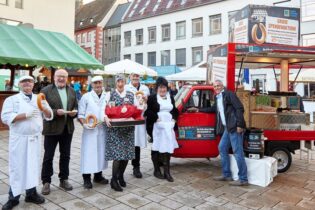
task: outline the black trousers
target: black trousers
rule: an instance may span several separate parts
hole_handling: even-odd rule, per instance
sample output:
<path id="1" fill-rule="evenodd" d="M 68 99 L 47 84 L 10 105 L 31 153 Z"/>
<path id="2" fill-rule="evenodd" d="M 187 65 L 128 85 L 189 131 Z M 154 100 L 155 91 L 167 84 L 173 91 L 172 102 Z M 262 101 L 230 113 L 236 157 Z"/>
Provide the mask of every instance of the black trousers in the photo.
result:
<path id="1" fill-rule="evenodd" d="M 135 149 L 135 159 L 132 160 L 132 164 L 134 168 L 139 168 L 140 166 L 140 157 L 141 151 L 140 147 L 136 146 Z"/>
<path id="2" fill-rule="evenodd" d="M 45 149 L 44 155 L 41 175 L 42 183 L 51 183 L 51 177 L 53 174 L 53 160 L 56 148 L 59 142 L 60 161 L 59 159 L 59 175 L 60 180 L 67 180 L 69 175 L 70 150 L 71 148 L 72 134 L 69 134 L 68 131 L 67 127 L 66 127 L 61 135 L 57 135 L 45 136 L 44 141 L 44 151 Z"/>

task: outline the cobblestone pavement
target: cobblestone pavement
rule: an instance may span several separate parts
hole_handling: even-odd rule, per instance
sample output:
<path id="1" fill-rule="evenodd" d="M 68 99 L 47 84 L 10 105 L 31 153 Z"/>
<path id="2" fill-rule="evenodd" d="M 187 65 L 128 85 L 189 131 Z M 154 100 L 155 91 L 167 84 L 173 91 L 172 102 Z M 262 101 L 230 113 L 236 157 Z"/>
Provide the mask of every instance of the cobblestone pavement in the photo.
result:
<path id="1" fill-rule="evenodd" d="M 25 197 L 21 197 L 19 206 L 15 209 L 92 209 L 119 209 L 123 210 L 130 209 L 179 209 L 183 210 L 194 209 L 290 209 L 294 210 L 303 209 L 315 209 L 315 160 L 308 164 L 306 159 L 300 160 L 298 153 L 294 157 L 293 163 L 289 171 L 278 175 L 272 184 L 264 188 L 252 185 L 247 187 L 232 187 L 225 183 L 213 181 L 212 177 L 220 174 L 220 162 L 218 158 L 211 159 L 211 161 L 204 159 L 189 159 L 171 158 L 171 169 L 175 182 L 171 183 L 164 180 L 159 180 L 152 176 L 153 171 L 150 156 L 150 144 L 142 153 L 141 168 L 144 175 L 143 179 L 137 179 L 132 176 L 132 165 L 128 165 L 125 177 L 127 182 L 127 188 L 122 192 L 116 192 L 110 189 L 109 185 L 104 186 L 95 184 L 92 190 L 85 190 L 82 186 L 83 181 L 80 172 L 80 158 L 81 126 L 76 125 L 76 130 L 73 138 L 71 159 L 70 164 L 70 180 L 74 187 L 73 191 L 65 192 L 59 188 L 58 171 L 58 164 L 59 156 L 55 156 L 54 165 L 55 173 L 53 177 L 51 195 L 45 196 L 46 202 L 40 206 L 23 202 Z M 7 200 L 8 184 L 8 132 L 3 130 L 0 134 L 0 206 L 4 204 Z M 110 178 L 111 174 L 111 169 L 106 169 L 105 174 L 106 178 Z M 42 186 L 37 187 L 40 192 Z M 59 153 L 57 147 L 56 154 Z"/>

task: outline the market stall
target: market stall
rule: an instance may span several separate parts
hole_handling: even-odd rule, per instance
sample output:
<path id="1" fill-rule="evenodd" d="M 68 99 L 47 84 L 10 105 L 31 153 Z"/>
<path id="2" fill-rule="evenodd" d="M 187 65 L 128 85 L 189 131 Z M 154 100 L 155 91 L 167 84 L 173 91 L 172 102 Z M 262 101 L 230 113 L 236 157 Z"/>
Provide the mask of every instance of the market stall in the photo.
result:
<path id="1" fill-rule="evenodd" d="M 179 73 L 174 74 L 166 76 L 165 78 L 168 80 L 173 81 L 206 81 L 206 74 L 207 70 L 206 66 L 206 62 L 202 62 L 198 64 Z"/>
<path id="2" fill-rule="evenodd" d="M 80 69 L 78 68 L 92 69 L 103 68 L 103 65 L 90 55 L 74 42 L 62 33 L 50 32 L 46 31 L 0 24 L 0 69 L 8 69 L 11 71 L 10 78 L 10 86 L 13 86 L 15 76 L 17 71 L 24 70 L 28 70 L 30 76 L 36 67 L 44 66 L 50 69 L 53 78 L 54 71 L 59 68 L 67 68 Z M 3 102 L 7 97 L 16 93 L 12 91 L 6 92 L 0 91 L 0 113 Z M 5 128 L 5 127 L 0 120 L 0 130 Z"/>

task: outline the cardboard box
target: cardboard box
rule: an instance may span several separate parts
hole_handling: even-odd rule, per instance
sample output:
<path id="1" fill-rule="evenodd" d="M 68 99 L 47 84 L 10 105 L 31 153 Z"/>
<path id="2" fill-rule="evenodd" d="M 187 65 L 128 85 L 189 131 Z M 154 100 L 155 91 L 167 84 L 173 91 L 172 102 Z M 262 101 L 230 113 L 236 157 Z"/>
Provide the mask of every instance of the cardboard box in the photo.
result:
<path id="1" fill-rule="evenodd" d="M 265 156 L 264 158 L 260 159 L 253 159 L 245 158 L 245 159 L 247 166 L 248 176 L 248 180 L 249 184 L 257 185 L 263 187 L 265 187 L 269 185 L 273 180 L 273 179 L 277 174 L 277 160 L 274 158 Z M 233 155 L 230 155 L 230 166 L 232 174 L 232 178 L 235 180 L 238 180 L 238 169 L 236 161 Z"/>

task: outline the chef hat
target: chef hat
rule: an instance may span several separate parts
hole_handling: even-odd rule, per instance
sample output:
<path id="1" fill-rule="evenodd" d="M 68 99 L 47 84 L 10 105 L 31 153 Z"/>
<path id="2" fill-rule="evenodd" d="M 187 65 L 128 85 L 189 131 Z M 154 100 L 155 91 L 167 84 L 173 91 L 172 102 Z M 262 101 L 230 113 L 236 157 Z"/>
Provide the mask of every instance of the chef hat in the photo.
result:
<path id="1" fill-rule="evenodd" d="M 131 70 L 130 75 L 139 75 L 140 77 L 140 75 L 139 71 L 134 69 L 135 70 Z"/>
<path id="2" fill-rule="evenodd" d="M 92 83 L 100 81 L 104 81 L 103 80 L 102 76 L 94 76 L 91 81 Z"/>
<path id="3" fill-rule="evenodd" d="M 117 74 L 115 77 L 115 82 L 118 82 L 120 80 L 125 80 L 125 75 L 123 74 Z"/>
<path id="4" fill-rule="evenodd" d="M 26 75 L 19 78 L 19 83 L 23 81 L 24 80 L 32 80 L 34 83 L 34 78 L 32 76 Z"/>

